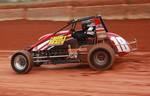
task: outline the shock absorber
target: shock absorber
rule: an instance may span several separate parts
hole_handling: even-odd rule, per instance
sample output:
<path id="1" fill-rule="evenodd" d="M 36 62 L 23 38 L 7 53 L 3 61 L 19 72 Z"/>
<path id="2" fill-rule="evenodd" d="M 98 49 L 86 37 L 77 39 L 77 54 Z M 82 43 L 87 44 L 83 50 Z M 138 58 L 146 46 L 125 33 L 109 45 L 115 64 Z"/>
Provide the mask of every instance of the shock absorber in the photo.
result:
<path id="1" fill-rule="evenodd" d="M 68 44 L 68 50 L 70 59 L 71 58 L 77 58 L 77 49 L 72 49 L 70 44 L 69 46 Z"/>

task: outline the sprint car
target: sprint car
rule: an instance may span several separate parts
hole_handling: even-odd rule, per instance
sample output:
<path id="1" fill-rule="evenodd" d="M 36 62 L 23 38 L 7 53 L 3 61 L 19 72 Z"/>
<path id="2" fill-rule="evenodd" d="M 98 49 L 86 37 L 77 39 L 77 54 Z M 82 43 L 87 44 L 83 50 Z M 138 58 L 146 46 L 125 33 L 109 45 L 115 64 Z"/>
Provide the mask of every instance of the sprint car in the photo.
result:
<path id="1" fill-rule="evenodd" d="M 53 33 L 47 34 L 39 38 L 39 40 L 28 48 L 27 49 L 16 52 L 11 56 L 11 66 L 12 68 L 16 73 L 25 74 L 31 71 L 32 67 L 39 67 L 43 64 L 57 64 L 70 63 L 68 64 L 76 63 L 89 64 L 90 67 L 95 70 L 106 70 L 112 67 L 114 61 L 116 56 L 123 56 L 137 49 L 136 46 L 136 40 L 132 41 L 133 42 L 128 42 L 122 37 L 117 34 L 108 31 L 107 27 L 102 18 L 102 16 L 98 15 L 96 16 L 90 16 L 77 19 L 74 19 L 70 21 L 58 31 Z"/>

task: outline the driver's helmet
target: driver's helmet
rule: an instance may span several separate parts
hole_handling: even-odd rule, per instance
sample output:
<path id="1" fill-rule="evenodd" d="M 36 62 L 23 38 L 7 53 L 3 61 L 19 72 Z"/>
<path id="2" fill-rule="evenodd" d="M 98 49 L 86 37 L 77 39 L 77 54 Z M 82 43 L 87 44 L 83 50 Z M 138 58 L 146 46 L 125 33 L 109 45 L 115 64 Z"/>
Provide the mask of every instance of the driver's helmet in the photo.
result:
<path id="1" fill-rule="evenodd" d="M 92 24 L 93 23 L 89 20 L 84 20 L 86 21 L 82 21 L 81 24 L 82 24 L 82 28 L 83 30 L 87 30 Z"/>

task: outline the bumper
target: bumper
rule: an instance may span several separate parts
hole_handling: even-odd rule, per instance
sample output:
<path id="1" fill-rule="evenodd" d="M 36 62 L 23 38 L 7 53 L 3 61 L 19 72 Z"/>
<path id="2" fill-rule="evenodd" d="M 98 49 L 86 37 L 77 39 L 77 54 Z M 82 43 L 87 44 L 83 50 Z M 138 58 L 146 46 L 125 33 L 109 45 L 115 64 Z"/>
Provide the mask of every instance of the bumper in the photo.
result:
<path id="1" fill-rule="evenodd" d="M 129 41 L 128 44 L 130 48 L 131 52 L 136 51 L 138 49 L 137 46 L 137 40 L 135 38 L 133 41 Z"/>

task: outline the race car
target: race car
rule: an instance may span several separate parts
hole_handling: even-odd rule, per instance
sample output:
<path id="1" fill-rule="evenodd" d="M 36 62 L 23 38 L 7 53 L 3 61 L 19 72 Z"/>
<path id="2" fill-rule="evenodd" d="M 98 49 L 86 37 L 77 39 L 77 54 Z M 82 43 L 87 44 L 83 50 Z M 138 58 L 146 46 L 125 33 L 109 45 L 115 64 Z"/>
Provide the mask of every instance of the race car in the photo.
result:
<path id="1" fill-rule="evenodd" d="M 43 64 L 62 64 L 67 63 L 71 64 L 74 63 L 89 64 L 90 67 L 95 70 L 106 70 L 112 67 L 114 61 L 116 56 L 123 56 L 137 49 L 136 44 L 136 40 L 132 41 L 133 42 L 128 42 L 122 37 L 116 34 L 109 31 L 108 30 L 104 22 L 104 21 L 100 15 L 95 15 L 97 16 L 90 16 L 77 19 L 74 19 L 68 22 L 66 25 L 56 32 L 44 35 L 45 36 L 40 37 L 38 41 L 34 44 L 24 50 L 19 51 L 14 53 L 11 57 L 11 66 L 13 70 L 17 73 L 24 74 L 28 73 L 31 71 L 32 67 L 39 67 Z"/>

